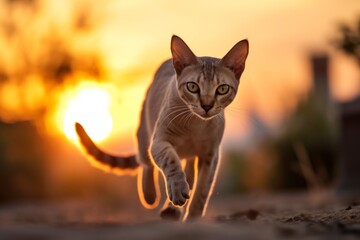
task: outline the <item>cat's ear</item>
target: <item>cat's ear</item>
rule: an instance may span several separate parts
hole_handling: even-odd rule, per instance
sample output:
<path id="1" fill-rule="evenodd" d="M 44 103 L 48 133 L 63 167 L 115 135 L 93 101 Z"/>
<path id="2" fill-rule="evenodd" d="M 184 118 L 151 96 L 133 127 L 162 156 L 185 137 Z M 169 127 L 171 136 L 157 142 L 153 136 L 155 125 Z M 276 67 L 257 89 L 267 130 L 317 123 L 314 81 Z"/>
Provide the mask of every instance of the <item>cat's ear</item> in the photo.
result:
<path id="1" fill-rule="evenodd" d="M 248 55 L 249 49 L 249 45 L 248 40 L 244 39 L 233 46 L 233 48 L 221 59 L 220 64 L 220 65 L 225 67 L 228 68 L 234 72 L 236 78 L 239 79 L 245 67 L 245 62 Z"/>
<path id="2" fill-rule="evenodd" d="M 198 60 L 194 53 L 191 50 L 181 38 L 175 35 L 173 35 L 171 41 L 171 49 L 173 60 L 173 64 L 176 71 L 177 75 L 180 75 L 184 68 L 190 65 L 194 65 L 198 63 Z"/>

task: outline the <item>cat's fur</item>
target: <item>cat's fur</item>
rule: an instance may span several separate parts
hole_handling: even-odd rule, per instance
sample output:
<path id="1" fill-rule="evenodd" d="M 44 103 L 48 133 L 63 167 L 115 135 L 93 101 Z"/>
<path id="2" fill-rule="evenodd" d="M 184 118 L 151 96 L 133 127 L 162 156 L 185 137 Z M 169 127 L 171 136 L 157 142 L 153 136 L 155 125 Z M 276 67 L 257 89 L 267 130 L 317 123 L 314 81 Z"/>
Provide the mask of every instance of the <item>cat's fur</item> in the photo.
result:
<path id="1" fill-rule="evenodd" d="M 80 124 L 76 123 L 76 130 L 84 147 L 102 166 L 111 170 L 122 169 L 138 169 L 138 187 L 140 198 L 144 206 L 148 208 L 155 208 L 159 202 L 159 191 L 157 177 L 157 171 L 161 172 L 165 179 L 168 199 L 168 204 L 160 214 L 165 218 L 179 218 L 181 214 L 179 208 L 189 202 L 187 209 L 183 219 L 191 220 L 202 216 L 205 212 L 207 203 L 211 194 L 219 163 L 219 148 L 224 130 L 224 110 L 234 99 L 238 88 L 240 77 L 245 67 L 245 63 L 248 53 L 248 40 L 243 40 L 239 42 L 221 59 L 209 57 L 196 57 L 190 49 L 180 37 L 173 36 L 171 42 L 172 59 L 163 63 L 156 73 L 153 81 L 148 90 L 142 109 L 140 125 L 137 132 L 138 146 L 138 156 L 118 157 L 108 155 L 96 147 Z M 182 168 L 180 159 L 187 159 L 185 172 Z"/>

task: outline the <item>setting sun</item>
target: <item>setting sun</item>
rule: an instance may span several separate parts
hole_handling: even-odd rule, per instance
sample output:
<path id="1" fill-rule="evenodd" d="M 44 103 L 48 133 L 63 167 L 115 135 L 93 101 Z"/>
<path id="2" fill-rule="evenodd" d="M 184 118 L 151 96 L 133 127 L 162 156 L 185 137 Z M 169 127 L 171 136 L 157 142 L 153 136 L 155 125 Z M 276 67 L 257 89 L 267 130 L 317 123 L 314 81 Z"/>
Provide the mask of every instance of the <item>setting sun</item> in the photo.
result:
<path id="1" fill-rule="evenodd" d="M 105 86 L 98 83 L 90 82 L 82 82 L 72 89 L 66 91 L 62 94 L 61 101 L 61 106 L 59 112 L 62 117 L 62 121 L 61 126 L 66 136 L 71 140 L 77 142 L 77 137 L 74 128 L 74 123 L 77 122 L 81 123 L 93 140 L 98 141 L 104 140 L 110 133 L 112 129 L 112 125 L 113 121 L 110 113 L 111 93 Z"/>

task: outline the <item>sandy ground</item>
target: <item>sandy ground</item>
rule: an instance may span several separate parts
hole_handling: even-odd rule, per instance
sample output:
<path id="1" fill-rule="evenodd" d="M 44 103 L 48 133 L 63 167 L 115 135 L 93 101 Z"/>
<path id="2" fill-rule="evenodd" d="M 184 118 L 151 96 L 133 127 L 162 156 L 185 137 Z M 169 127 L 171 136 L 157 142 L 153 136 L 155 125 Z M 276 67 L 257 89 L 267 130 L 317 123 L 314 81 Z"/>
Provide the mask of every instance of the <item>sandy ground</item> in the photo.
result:
<path id="1" fill-rule="evenodd" d="M 37 203 L 26 203 L 10 205 L 4 205 L 0 207 L 0 239 L 123 239 L 170 239 L 174 240 L 181 239 L 285 239 L 360 239 L 360 205 L 359 198 L 344 198 L 340 200 L 329 193 L 317 194 L 295 193 L 291 194 L 257 194 L 241 196 L 223 197 L 213 196 L 206 217 L 201 221 L 194 223 L 169 222 L 160 220 L 156 211 L 142 210 L 124 206 L 120 207 L 89 201 L 75 201 L 43 204 Z"/>

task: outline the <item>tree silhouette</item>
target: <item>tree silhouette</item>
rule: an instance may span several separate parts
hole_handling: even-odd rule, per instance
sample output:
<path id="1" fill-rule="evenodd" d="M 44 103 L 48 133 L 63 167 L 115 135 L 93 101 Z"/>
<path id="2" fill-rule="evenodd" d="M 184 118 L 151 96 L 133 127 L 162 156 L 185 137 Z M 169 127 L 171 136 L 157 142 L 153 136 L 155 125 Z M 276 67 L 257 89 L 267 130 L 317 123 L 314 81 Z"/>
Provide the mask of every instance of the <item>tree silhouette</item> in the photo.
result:
<path id="1" fill-rule="evenodd" d="M 341 50 L 348 55 L 356 59 L 356 60 L 360 67 L 360 17 L 359 17 L 356 24 L 353 25 L 345 24 L 340 25 L 339 32 L 340 30 L 340 38 L 336 39 L 335 42 L 335 46 L 339 49 Z"/>
<path id="2" fill-rule="evenodd" d="M 69 11 L 61 16 L 52 16 L 47 13 L 48 7 L 45 0 L 7 0 L 0 3 L 0 92 L 10 92 L 5 90 L 6 84 L 12 84 L 12 90 L 17 91 L 17 99 L 0 99 L 0 120 L 16 121 L 21 120 L 40 120 L 51 106 L 48 97 L 52 95 L 55 90 L 78 72 L 95 79 L 102 79 L 103 69 L 100 54 L 94 45 L 90 48 L 74 46 L 73 42 L 83 38 L 89 39 L 97 28 L 100 21 L 96 18 L 98 10 L 91 4 L 78 4 L 70 2 Z M 46 93 L 36 106 L 29 107 L 23 103 L 26 90 L 23 85 L 33 76 L 39 79 Z M 19 107 L 10 110 L 4 106 L 4 101 L 14 101 L 19 102 Z"/>

